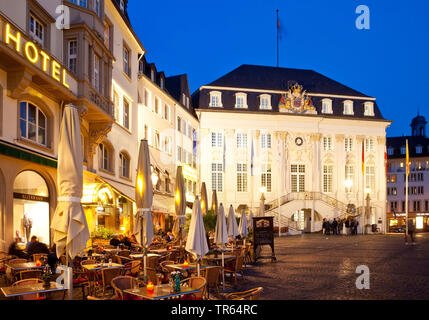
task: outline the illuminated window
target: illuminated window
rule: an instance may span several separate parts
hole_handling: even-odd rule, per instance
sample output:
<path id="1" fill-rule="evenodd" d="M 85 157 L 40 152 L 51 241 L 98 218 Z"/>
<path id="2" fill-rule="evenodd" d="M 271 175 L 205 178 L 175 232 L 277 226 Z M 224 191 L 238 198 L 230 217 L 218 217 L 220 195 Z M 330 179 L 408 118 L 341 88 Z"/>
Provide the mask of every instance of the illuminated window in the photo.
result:
<path id="1" fill-rule="evenodd" d="M 351 193 L 353 189 L 354 175 L 354 167 L 351 165 L 346 165 L 345 168 L 345 178 L 346 184 L 345 189 L 346 193 Z"/>
<path id="2" fill-rule="evenodd" d="M 263 164 L 261 170 L 261 187 L 265 187 L 266 188 L 266 192 L 271 192 L 271 184 L 272 180 L 271 173 L 271 164 Z"/>
<path id="3" fill-rule="evenodd" d="M 20 131 L 21 137 L 31 140 L 39 144 L 47 146 L 47 117 L 38 107 L 33 104 L 29 102 L 20 102 Z"/>

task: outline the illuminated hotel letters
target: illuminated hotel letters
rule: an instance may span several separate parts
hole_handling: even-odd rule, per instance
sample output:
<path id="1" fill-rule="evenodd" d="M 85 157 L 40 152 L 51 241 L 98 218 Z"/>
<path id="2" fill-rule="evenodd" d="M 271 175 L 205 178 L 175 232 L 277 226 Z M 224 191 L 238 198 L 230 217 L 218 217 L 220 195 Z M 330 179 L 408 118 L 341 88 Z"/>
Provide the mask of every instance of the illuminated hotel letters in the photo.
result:
<path id="1" fill-rule="evenodd" d="M 44 72 L 48 73 L 48 62 L 51 61 L 50 67 L 51 65 L 50 75 L 53 79 L 61 83 L 67 88 L 70 88 L 66 81 L 67 75 L 67 70 L 61 66 L 58 62 L 51 58 L 47 53 L 42 50 L 39 51 L 37 47 L 34 43 L 30 41 L 26 41 L 24 48 L 24 56 L 33 64 L 37 64 L 41 55 L 42 59 L 41 67 Z M 16 32 L 16 36 L 12 34 L 10 24 L 6 23 L 5 36 L 5 40 L 6 44 L 12 45 L 12 41 L 16 51 L 21 54 L 21 41 L 22 37 L 20 32 Z"/>

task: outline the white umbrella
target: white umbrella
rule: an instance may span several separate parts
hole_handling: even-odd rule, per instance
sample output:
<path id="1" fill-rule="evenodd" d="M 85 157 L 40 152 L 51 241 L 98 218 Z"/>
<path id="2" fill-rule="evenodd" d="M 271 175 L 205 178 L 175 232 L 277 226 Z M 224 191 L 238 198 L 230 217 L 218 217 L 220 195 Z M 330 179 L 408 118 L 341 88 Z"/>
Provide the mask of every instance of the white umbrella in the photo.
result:
<path id="1" fill-rule="evenodd" d="M 247 219 L 245 211 L 243 208 L 241 218 L 239 226 L 239 231 L 240 235 L 242 238 L 246 238 L 248 235 Z"/>
<path id="2" fill-rule="evenodd" d="M 186 244 L 185 249 L 194 256 L 198 263 L 198 276 L 200 276 L 200 263 L 202 258 L 207 254 L 209 250 L 207 242 L 206 234 L 204 226 L 202 212 L 198 196 L 197 196 L 193 205 L 192 215 L 190 225 L 189 231 Z"/>
<path id="3" fill-rule="evenodd" d="M 224 287 L 225 282 L 224 271 L 224 247 L 228 242 L 228 233 L 225 216 L 223 204 L 221 203 L 218 211 L 216 224 L 215 231 L 215 243 L 222 248 L 222 264 L 223 290 L 225 290 L 225 285 Z"/>
<path id="4" fill-rule="evenodd" d="M 80 122 L 77 109 L 71 105 L 67 105 L 64 110 L 64 114 L 61 122 L 60 133 L 58 148 L 58 167 L 57 172 L 58 198 L 58 202 L 55 213 L 52 220 L 51 227 L 54 235 L 53 240 L 56 245 L 56 251 L 58 258 L 65 252 L 68 260 L 68 256 L 72 259 L 85 248 L 90 236 L 86 219 L 81 203 L 83 187 L 83 160 L 81 140 Z"/>
<path id="5" fill-rule="evenodd" d="M 249 222 L 248 226 L 250 227 L 248 227 L 251 232 L 253 229 L 253 213 L 254 212 L 250 211 L 249 218 Z"/>
<path id="6" fill-rule="evenodd" d="M 201 199 L 200 204 L 201 202 L 201 207 L 203 215 L 206 215 L 208 210 L 208 206 L 207 193 L 206 186 L 205 182 L 203 182 L 201 188 Z"/>
<path id="7" fill-rule="evenodd" d="M 150 160 L 149 149 L 147 140 L 142 140 L 140 144 L 139 151 L 136 184 L 135 192 L 137 212 L 136 216 L 135 233 L 137 241 L 144 247 L 144 276 L 145 282 L 147 277 L 147 272 L 146 268 L 147 264 L 147 250 L 154 236 L 152 216 L 151 210 L 153 199 L 153 189 L 151 175 Z"/>
<path id="8" fill-rule="evenodd" d="M 175 207 L 176 219 L 174 223 L 172 232 L 175 236 L 179 238 L 180 244 L 180 250 L 182 247 L 182 237 L 183 237 L 182 233 L 183 227 L 186 223 L 186 218 L 185 214 L 186 210 L 186 196 L 184 180 L 183 175 L 183 169 L 181 165 L 177 169 L 175 185 L 176 185 L 175 192 Z"/>
<path id="9" fill-rule="evenodd" d="M 212 209 L 214 213 L 214 215 L 217 215 L 218 213 L 218 205 L 217 194 L 216 190 L 213 190 L 212 197 Z"/>
<path id="10" fill-rule="evenodd" d="M 239 233 L 237 223 L 236 218 L 235 220 L 235 215 L 233 206 L 231 204 L 229 211 L 227 223 L 228 231 L 228 235 L 234 242 Z"/>

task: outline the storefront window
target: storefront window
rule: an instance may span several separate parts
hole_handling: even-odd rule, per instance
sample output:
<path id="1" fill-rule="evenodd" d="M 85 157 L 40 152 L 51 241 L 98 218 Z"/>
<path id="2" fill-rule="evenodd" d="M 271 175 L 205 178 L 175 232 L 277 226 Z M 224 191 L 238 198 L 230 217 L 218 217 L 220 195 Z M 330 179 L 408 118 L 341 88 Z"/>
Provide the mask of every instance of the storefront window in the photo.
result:
<path id="1" fill-rule="evenodd" d="M 33 171 L 24 171 L 17 176 L 14 183 L 14 205 L 13 218 L 14 234 L 18 231 L 21 237 L 25 238 L 26 242 L 30 241 L 31 236 L 34 235 L 38 237 L 40 241 L 49 244 L 50 240 L 50 236 L 49 197 L 49 193 L 47 185 L 44 179 L 37 173 Z"/>

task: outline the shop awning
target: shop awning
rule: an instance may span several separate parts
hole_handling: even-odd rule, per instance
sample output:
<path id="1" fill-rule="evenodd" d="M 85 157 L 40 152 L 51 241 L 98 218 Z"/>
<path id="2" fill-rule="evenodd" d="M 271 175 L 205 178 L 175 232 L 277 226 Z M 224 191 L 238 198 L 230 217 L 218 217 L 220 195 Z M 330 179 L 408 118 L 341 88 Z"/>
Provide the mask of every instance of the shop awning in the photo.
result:
<path id="1" fill-rule="evenodd" d="M 130 186 L 122 183 L 111 180 L 107 178 L 102 177 L 98 177 L 99 180 L 103 183 L 105 183 L 111 186 L 116 192 L 120 194 L 126 198 L 130 201 L 135 202 L 135 187 Z"/>
<path id="2" fill-rule="evenodd" d="M 163 196 L 155 194 L 153 199 L 152 210 L 153 212 L 157 212 L 169 214 L 174 214 L 175 211 L 174 206 L 174 198 L 172 197 Z"/>

